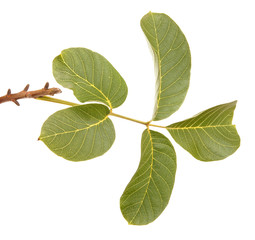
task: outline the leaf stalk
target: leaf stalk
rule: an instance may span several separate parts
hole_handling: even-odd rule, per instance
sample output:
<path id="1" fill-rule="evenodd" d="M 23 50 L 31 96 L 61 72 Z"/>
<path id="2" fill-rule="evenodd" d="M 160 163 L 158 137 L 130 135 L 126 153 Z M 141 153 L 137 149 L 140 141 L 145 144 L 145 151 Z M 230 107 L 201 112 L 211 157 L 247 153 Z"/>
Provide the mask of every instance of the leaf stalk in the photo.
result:
<path id="1" fill-rule="evenodd" d="M 44 97 L 39 97 L 34 99 L 39 100 L 51 102 L 62 104 L 70 106 L 79 106 L 80 104 L 75 103 L 59 99 L 46 96 L 42 96 Z"/>
<path id="2" fill-rule="evenodd" d="M 151 127 L 166 128 L 165 126 L 155 125 L 156 124 L 151 124 L 151 121 L 148 122 L 142 121 L 128 117 L 118 114 L 112 112 L 112 109 L 109 114 L 109 115 L 120 118 L 131 121 L 141 124 L 142 124 L 148 127 L 151 126 Z M 39 97 L 34 99 L 39 100 L 51 102 L 62 104 L 70 106 L 79 106 L 80 104 L 75 103 L 59 99 L 46 96 L 42 96 L 44 97 Z"/>
<path id="3" fill-rule="evenodd" d="M 150 126 L 154 127 L 163 128 L 167 128 L 163 126 L 152 124 L 151 125 L 151 121 L 147 122 L 142 121 L 128 117 L 121 115 L 111 112 L 110 113 L 109 115 L 121 118 L 127 120 L 132 121 L 137 123 L 142 124 L 148 127 Z"/>

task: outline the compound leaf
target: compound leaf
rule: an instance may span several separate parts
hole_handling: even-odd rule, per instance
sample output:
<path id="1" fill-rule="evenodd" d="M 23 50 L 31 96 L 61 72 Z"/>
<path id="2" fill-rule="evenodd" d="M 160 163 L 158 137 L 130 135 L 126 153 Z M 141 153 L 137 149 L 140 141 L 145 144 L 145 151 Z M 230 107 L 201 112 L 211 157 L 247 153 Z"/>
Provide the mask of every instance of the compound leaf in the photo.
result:
<path id="1" fill-rule="evenodd" d="M 125 101 L 127 94 L 127 86 L 121 75 L 116 70 L 102 55 L 85 48 L 68 48 L 70 49 L 63 50 L 60 55 L 53 60 L 53 74 L 57 82 L 62 85 L 62 86 L 73 90 L 75 96 L 80 102 L 95 101 L 104 103 L 111 108 L 115 108 L 121 105 Z"/>
<path id="2" fill-rule="evenodd" d="M 49 117 L 42 126 L 40 138 L 48 147 L 52 151 L 56 154 L 68 160 L 75 161 L 79 161 L 91 159 L 101 155 L 110 149 L 115 139 L 115 131 L 111 120 L 108 118 L 109 110 L 106 106 L 99 104 L 87 104 L 73 107 L 58 111 Z"/>
<path id="3" fill-rule="evenodd" d="M 171 125 L 167 127 L 167 129 L 178 144 L 179 144 L 196 158 L 196 159 L 204 161 L 209 161 L 220 160 L 225 158 L 232 154 L 237 150 L 240 145 L 240 138 L 237 132 L 235 125 L 232 125 L 232 121 L 234 110 L 236 106 L 236 101 L 220 105 L 219 105 L 204 111 L 195 116 L 191 118 Z"/>
<path id="4" fill-rule="evenodd" d="M 161 120 L 168 117 L 180 107 L 186 95 L 189 85 L 191 62 L 191 57 L 189 47 L 186 38 L 178 26 L 168 15 L 150 12 L 141 19 L 141 27 L 149 42 L 154 54 L 155 60 L 155 66 L 157 70 L 156 93 L 156 99 L 153 116 L 152 120 Z"/>
<path id="5" fill-rule="evenodd" d="M 145 225 L 155 220 L 163 211 L 168 204 L 173 187 L 175 178 L 176 166 L 176 157 L 174 149 L 169 140 L 163 134 L 147 129 L 142 133 L 141 148 L 141 158 L 140 163 L 136 172 L 127 186 L 120 200 L 120 205 L 123 216 L 127 220 L 129 224 L 138 225 Z"/>

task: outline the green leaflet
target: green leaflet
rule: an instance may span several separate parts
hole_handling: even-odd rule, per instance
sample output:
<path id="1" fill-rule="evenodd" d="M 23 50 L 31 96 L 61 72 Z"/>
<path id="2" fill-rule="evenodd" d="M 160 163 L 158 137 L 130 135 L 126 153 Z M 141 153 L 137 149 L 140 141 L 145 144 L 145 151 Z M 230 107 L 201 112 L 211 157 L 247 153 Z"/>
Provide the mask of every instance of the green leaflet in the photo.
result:
<path id="1" fill-rule="evenodd" d="M 191 57 L 189 47 L 186 38 L 178 26 L 168 15 L 150 12 L 144 16 L 141 21 L 141 26 L 143 31 L 151 45 L 155 58 L 155 65 L 157 68 L 156 99 L 152 121 L 161 120 L 168 117 L 177 110 L 178 110 L 185 98 L 189 85 L 191 62 Z"/>
<path id="2" fill-rule="evenodd" d="M 120 200 L 120 205 L 123 216 L 130 224 L 139 225 L 145 225 L 155 220 L 163 211 L 168 204 L 173 187 L 175 178 L 176 166 L 176 157 L 174 149 L 169 140 L 163 134 L 147 129 L 142 133 L 141 148 L 141 158 L 140 163 L 136 172 L 127 186 Z"/>
<path id="3" fill-rule="evenodd" d="M 195 116 L 191 118 L 171 125 L 167 127 L 167 129 L 178 144 L 179 144 L 196 158 L 203 161 L 209 161 L 220 160 L 225 158 L 232 154 L 237 150 L 240 145 L 240 138 L 234 125 L 232 125 L 232 121 L 234 110 L 236 106 L 236 101 L 220 105 L 219 105 L 204 111 Z"/>
<path id="4" fill-rule="evenodd" d="M 120 115 L 112 112 L 112 108 L 120 106 L 125 100 L 127 96 L 127 87 L 125 81 L 109 62 L 102 55 L 85 48 L 71 48 L 64 50 L 53 60 L 53 73 L 57 82 L 63 86 L 72 90 L 79 101 L 83 102 L 92 101 L 100 102 L 104 104 L 91 104 L 75 106 L 55 113 L 46 120 L 42 127 L 40 138 L 55 154 L 72 161 L 79 161 L 91 159 L 101 155 L 110 149 L 115 139 L 115 131 L 109 115 L 118 117 L 146 125 L 147 129 L 143 132 L 141 142 L 141 159 L 137 170 L 125 189 L 120 199 L 120 206 L 122 214 L 129 224 L 138 225 L 148 224 L 155 220 L 165 209 L 169 201 L 175 181 L 176 165 L 176 153 L 171 143 L 165 136 L 158 132 L 150 130 L 150 126 L 166 128 L 175 140 L 179 144 L 196 158 L 203 161 L 211 161 L 223 159 L 235 152 L 240 145 L 240 139 L 235 127 L 232 123 L 233 113 L 236 106 L 236 102 L 219 105 L 204 111 L 189 119 L 165 127 L 153 124 L 150 122 L 165 119 L 178 110 L 185 98 L 189 85 L 191 62 L 191 57 L 189 48 L 186 38 L 176 23 L 168 15 L 150 12 L 141 19 L 141 27 L 149 42 L 154 54 L 157 78 L 156 83 L 156 99 L 153 114 L 151 121 L 145 122 Z M 69 105 L 77 105 L 69 102 L 44 96 L 40 99 Z M 47 86 L 42 90 L 47 90 Z"/>
<path id="5" fill-rule="evenodd" d="M 85 48 L 68 48 L 70 49 L 63 50 L 60 55 L 55 58 L 53 62 L 53 74 L 57 82 L 62 85 L 62 86 L 73 90 L 74 94 L 78 100 L 82 102 L 93 101 L 101 102 L 107 104 L 111 108 L 115 108 L 121 105 L 125 100 L 127 96 L 127 87 L 125 82 L 121 76 L 109 62 L 101 55 Z"/>
<path id="6" fill-rule="evenodd" d="M 49 117 L 45 122 L 42 127 L 40 138 L 48 147 L 52 151 L 56 154 L 68 160 L 79 161 L 91 159 L 101 155 L 110 149 L 115 139 L 115 132 L 114 127 L 110 119 L 108 118 L 109 110 L 106 106 L 99 104 L 87 104 L 73 107 L 58 111 Z"/>

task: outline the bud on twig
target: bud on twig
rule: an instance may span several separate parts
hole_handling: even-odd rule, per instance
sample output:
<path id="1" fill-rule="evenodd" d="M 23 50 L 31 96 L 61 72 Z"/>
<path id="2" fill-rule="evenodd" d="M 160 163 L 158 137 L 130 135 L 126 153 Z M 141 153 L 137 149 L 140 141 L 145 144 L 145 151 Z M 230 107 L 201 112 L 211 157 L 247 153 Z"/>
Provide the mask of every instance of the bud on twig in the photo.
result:
<path id="1" fill-rule="evenodd" d="M 51 95 L 52 96 L 56 94 L 61 93 L 61 90 L 58 88 L 49 88 L 49 83 L 47 82 L 43 88 L 39 90 L 32 91 L 28 91 L 29 87 L 29 84 L 27 84 L 23 90 L 17 93 L 12 94 L 11 91 L 11 89 L 8 89 L 7 94 L 1 97 L 0 98 L 0 104 L 6 102 L 10 101 L 14 102 L 17 106 L 20 106 L 19 102 L 17 101 L 18 99 L 29 98 L 37 98 L 42 97 L 47 95 Z"/>

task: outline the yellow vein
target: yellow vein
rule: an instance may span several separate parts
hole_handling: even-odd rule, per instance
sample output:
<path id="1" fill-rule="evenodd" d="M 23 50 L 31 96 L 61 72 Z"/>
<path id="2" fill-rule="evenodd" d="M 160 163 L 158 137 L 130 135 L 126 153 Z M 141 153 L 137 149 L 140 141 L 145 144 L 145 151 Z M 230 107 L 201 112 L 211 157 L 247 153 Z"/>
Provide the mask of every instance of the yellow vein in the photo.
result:
<path id="1" fill-rule="evenodd" d="M 76 76 L 81 79 L 88 83 L 89 83 L 90 86 L 94 88 L 100 93 L 101 93 L 106 100 L 110 107 L 111 109 L 112 107 L 111 103 L 110 101 L 106 95 L 99 89 L 94 85 L 92 84 L 86 79 L 77 74 L 65 61 L 63 56 L 61 52 L 61 57 L 64 63 L 70 71 L 74 73 L 75 75 Z"/>
<path id="2" fill-rule="evenodd" d="M 152 12 L 151 15 L 153 23 L 155 34 L 157 49 L 158 60 L 159 68 L 158 66 L 159 76 L 159 89 L 157 101 L 157 107 L 155 117 L 157 114 L 160 98 L 161 90 L 161 78 L 162 80 L 161 73 L 162 75 L 161 70 L 161 58 L 159 48 L 159 44 L 157 32 L 155 20 Z"/>
<path id="3" fill-rule="evenodd" d="M 184 130 L 201 129 L 210 128 L 225 127 L 236 126 L 231 124 L 230 124 L 228 125 L 221 125 L 207 126 L 203 126 L 187 127 L 173 127 L 169 126 L 171 127 L 166 127 L 166 129 L 173 130 Z"/>
<path id="4" fill-rule="evenodd" d="M 210 133 L 209 135 L 204 129 L 202 129 L 206 134 L 209 138 L 217 144 L 224 147 L 229 147 L 234 148 L 238 146 L 233 145 L 229 145 L 223 144 L 217 141 L 211 136 L 210 137 Z"/>
<path id="5" fill-rule="evenodd" d="M 151 160 L 150 169 L 151 167 L 149 178 L 146 189 L 145 188 L 145 192 L 140 205 L 138 209 L 133 217 L 130 222 L 131 224 L 132 222 L 135 218 L 140 210 L 142 205 L 143 205 L 145 197 L 147 193 L 150 183 L 151 179 L 152 181 L 152 177 L 153 161 L 154 158 L 153 153 L 153 143 L 151 134 L 149 128 L 147 128 L 148 134 L 149 134 L 150 140 L 149 140 L 151 144 Z"/>
<path id="6" fill-rule="evenodd" d="M 216 154 L 208 148 L 206 144 L 205 144 L 197 130 L 195 131 L 200 141 L 206 150 L 213 155 L 215 155 L 217 157 L 221 157 L 221 155 L 217 154 Z M 198 146 L 202 146 L 200 145 L 198 144 Z M 195 143 L 196 145 L 196 142 Z"/>
<path id="7" fill-rule="evenodd" d="M 40 140 L 51 137 L 65 134 L 72 133 L 73 133 L 86 130 L 91 128 L 92 127 L 96 126 L 105 121 L 108 117 L 108 114 L 104 119 L 99 121 L 99 122 L 93 124 L 87 127 L 74 130 L 66 131 L 58 133 L 56 133 L 54 134 L 41 137 L 40 136 Z"/>

